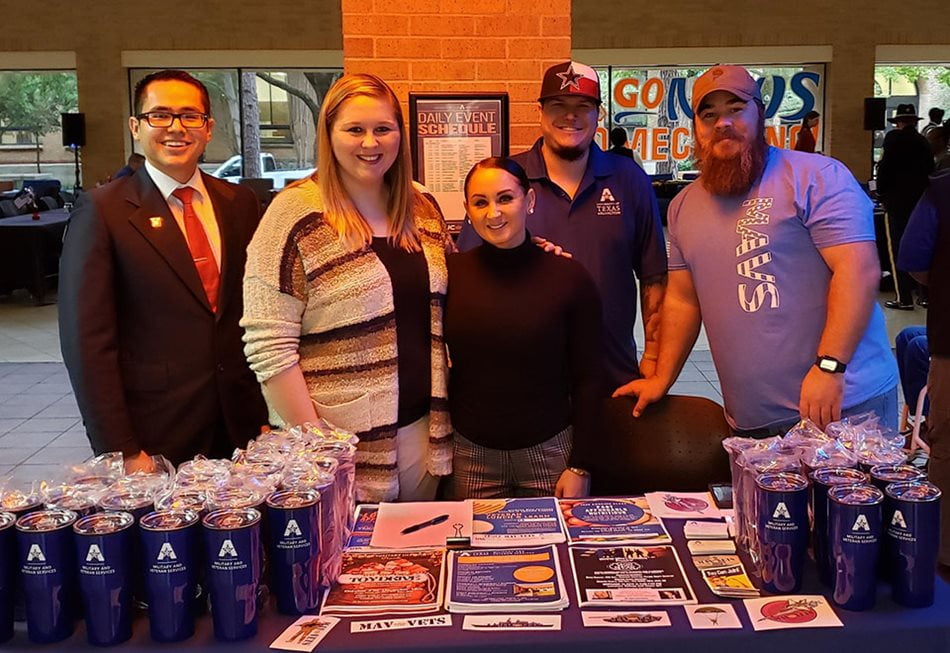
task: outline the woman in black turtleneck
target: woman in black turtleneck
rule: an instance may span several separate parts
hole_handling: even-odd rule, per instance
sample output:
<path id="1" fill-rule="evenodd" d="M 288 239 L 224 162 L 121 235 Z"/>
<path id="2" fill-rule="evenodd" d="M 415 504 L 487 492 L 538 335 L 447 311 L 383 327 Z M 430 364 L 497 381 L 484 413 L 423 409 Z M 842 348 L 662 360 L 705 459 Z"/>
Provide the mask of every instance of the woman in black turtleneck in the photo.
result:
<path id="1" fill-rule="evenodd" d="M 465 179 L 466 212 L 484 244 L 468 252 L 448 257 L 449 280 L 445 319 L 445 335 L 450 357 L 449 403 L 455 434 L 453 493 L 455 498 L 540 496 L 585 497 L 589 489 L 589 461 L 596 453 L 602 401 L 606 397 L 603 382 L 601 307 L 597 290 L 587 272 L 572 259 L 548 254 L 532 244 L 524 224 L 536 201 L 523 168 L 508 158 L 490 158 L 477 163 Z"/>

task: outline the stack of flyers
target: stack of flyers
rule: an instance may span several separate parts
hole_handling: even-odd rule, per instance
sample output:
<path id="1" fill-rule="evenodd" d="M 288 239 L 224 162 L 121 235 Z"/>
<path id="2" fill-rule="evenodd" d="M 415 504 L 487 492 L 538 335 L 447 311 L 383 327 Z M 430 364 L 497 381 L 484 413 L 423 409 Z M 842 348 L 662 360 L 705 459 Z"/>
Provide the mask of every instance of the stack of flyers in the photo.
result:
<path id="1" fill-rule="evenodd" d="M 569 603 L 560 569 L 556 548 L 552 545 L 538 548 L 488 549 L 449 552 L 446 608 L 451 612 L 475 613 L 555 611 L 568 607 Z"/>
<path id="2" fill-rule="evenodd" d="M 611 498 L 565 499 L 560 500 L 561 515 L 571 544 L 580 543 L 592 544 L 597 543 L 622 544 L 663 544 L 671 542 L 671 538 L 660 520 L 653 515 L 645 498 L 641 497 L 631 498 Z"/>
<path id="3" fill-rule="evenodd" d="M 354 520 L 354 526 L 350 536 L 346 542 L 345 549 L 365 548 L 369 548 L 375 524 L 378 508 L 378 504 L 362 504 L 357 507 Z"/>
<path id="4" fill-rule="evenodd" d="M 603 606 L 646 606 L 695 604 L 696 600 L 675 550 L 672 546 L 587 547 L 576 546 L 570 548 L 571 560 L 580 607 Z"/>
<path id="5" fill-rule="evenodd" d="M 342 572 L 325 596 L 320 614 L 358 615 L 398 613 L 423 613 L 437 610 L 443 601 L 443 571 L 445 556 L 445 549 L 426 549 L 422 550 L 362 550 L 344 551 L 342 558 Z"/>
<path id="6" fill-rule="evenodd" d="M 558 507 L 557 500 L 551 496 L 541 498 L 487 499 L 472 500 L 473 525 L 472 546 L 479 547 L 538 546 L 565 542 L 565 538 L 558 515 Z"/>
<path id="7" fill-rule="evenodd" d="M 718 596 L 729 598 L 743 598 L 756 597 L 760 595 L 748 576 L 740 559 L 737 555 L 704 555 L 692 557 L 694 565 L 700 572 L 711 591 Z"/>

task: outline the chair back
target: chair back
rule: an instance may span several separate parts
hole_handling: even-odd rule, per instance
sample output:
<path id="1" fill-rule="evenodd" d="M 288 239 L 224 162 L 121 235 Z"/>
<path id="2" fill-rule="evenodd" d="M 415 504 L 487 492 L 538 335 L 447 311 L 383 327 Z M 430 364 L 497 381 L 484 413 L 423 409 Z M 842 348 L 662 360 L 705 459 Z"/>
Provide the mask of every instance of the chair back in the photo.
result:
<path id="1" fill-rule="evenodd" d="M 18 211 L 15 205 L 12 200 L 8 200 L 0 200 L 0 214 L 2 214 L 2 217 L 12 217 L 18 215 Z"/>
<path id="2" fill-rule="evenodd" d="M 625 397 L 607 400 L 605 412 L 603 446 L 596 463 L 591 465 L 592 481 L 591 495 L 598 496 L 638 495 L 651 491 L 702 491 L 711 483 L 730 482 L 730 464 L 721 443 L 731 432 L 720 405 L 706 398 L 671 395 L 652 405 L 638 419 L 631 416 L 636 399 Z"/>

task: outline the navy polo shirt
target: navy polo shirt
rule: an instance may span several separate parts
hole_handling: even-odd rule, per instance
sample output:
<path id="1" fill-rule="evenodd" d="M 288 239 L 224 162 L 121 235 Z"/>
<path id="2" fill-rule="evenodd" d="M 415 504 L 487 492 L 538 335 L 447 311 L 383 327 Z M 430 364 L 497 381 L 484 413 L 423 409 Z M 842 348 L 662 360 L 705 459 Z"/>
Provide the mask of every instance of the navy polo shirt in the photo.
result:
<path id="1" fill-rule="evenodd" d="M 533 235 L 541 236 L 565 248 L 591 275 L 600 293 L 604 312 L 606 365 L 609 382 L 615 387 L 639 377 L 637 351 L 633 336 L 638 300 L 637 278 L 642 279 L 665 274 L 667 270 L 666 248 L 655 195 L 649 178 L 633 160 L 604 152 L 592 142 L 587 167 L 574 199 L 549 179 L 541 150 L 542 138 L 530 150 L 511 157 L 524 167 L 537 198 L 534 213 L 528 216 L 527 227 Z M 481 240 L 467 219 L 458 240 L 459 249 L 466 251 L 480 244 Z"/>

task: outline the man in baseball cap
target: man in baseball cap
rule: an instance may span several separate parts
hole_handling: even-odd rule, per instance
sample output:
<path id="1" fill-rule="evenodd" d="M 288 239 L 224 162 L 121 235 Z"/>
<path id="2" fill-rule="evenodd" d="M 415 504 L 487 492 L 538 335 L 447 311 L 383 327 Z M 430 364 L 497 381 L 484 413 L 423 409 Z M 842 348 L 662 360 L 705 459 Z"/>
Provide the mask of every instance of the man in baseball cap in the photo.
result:
<path id="1" fill-rule="evenodd" d="M 538 98 L 541 135 L 532 148 L 513 157 L 526 171 L 536 195 L 535 212 L 527 218 L 531 235 L 539 236 L 564 247 L 589 271 L 601 295 L 604 311 L 608 382 L 615 387 L 653 371 L 656 354 L 656 319 L 662 300 L 666 275 L 666 252 L 656 199 L 649 178 L 632 159 L 605 153 L 594 141 L 601 101 L 601 88 L 596 70 L 573 60 L 550 66 L 543 77 Z M 639 296 L 646 338 L 641 360 L 632 336 Z M 469 223 L 465 225 L 458 241 L 459 247 L 467 251 L 481 242 Z"/>
<path id="2" fill-rule="evenodd" d="M 669 279 L 661 319 L 659 359 L 654 377 L 629 383 L 621 392 L 638 396 L 635 415 L 665 394 L 675 381 L 704 323 L 721 386 L 726 416 L 735 433 L 757 437 L 783 433 L 804 417 L 823 427 L 844 415 L 874 411 L 884 425 L 897 428 L 896 371 L 876 294 L 880 275 L 871 202 L 844 165 L 830 157 L 769 147 L 764 136 L 765 112 L 758 84 L 743 67 L 719 65 L 707 71 L 694 81 L 692 99 L 695 154 L 702 176 L 676 196 L 669 208 Z"/>

